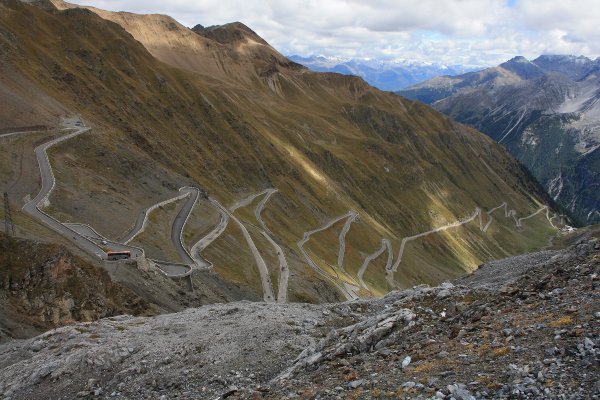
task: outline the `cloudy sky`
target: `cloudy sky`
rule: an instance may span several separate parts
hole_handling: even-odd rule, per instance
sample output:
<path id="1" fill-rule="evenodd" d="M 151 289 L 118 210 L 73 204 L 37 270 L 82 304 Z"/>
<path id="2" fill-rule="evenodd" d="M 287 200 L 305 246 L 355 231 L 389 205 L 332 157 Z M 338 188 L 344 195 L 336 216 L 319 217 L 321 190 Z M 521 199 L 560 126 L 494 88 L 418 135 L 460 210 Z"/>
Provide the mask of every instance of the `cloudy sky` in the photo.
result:
<path id="1" fill-rule="evenodd" d="M 109 10 L 168 14 L 190 28 L 199 23 L 206 26 L 241 20 L 285 55 L 319 55 L 358 58 L 403 59 L 476 66 L 495 65 L 516 55 L 522 55 L 531 58 L 541 54 L 568 54 L 585 55 L 592 58 L 600 57 L 600 5 L 596 0 L 308 0 L 80 0 L 81 4 L 90 5 Z"/>

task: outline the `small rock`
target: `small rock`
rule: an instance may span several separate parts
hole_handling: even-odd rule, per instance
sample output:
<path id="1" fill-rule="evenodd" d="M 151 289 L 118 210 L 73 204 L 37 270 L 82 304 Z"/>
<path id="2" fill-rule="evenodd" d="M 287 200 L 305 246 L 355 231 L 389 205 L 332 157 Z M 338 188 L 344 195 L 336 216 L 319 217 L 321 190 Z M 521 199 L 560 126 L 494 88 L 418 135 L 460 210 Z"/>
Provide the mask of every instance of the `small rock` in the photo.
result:
<path id="1" fill-rule="evenodd" d="M 448 385 L 447 389 L 455 400 L 476 400 L 476 398 L 472 395 L 470 391 L 466 389 L 464 385 L 460 384 L 457 384 L 453 385 Z"/>
<path id="2" fill-rule="evenodd" d="M 449 354 L 448 352 L 443 350 L 444 351 L 440 351 L 437 356 L 439 358 L 446 358 Z"/>
<path id="3" fill-rule="evenodd" d="M 359 380 L 355 380 L 348 383 L 348 387 L 352 389 L 355 389 L 363 385 L 364 384 L 364 380 L 362 379 L 357 379 Z"/>
<path id="4" fill-rule="evenodd" d="M 411 358 L 410 356 L 406 356 L 402 362 L 402 367 L 403 369 L 407 367 L 410 363 L 411 362 Z"/>
<path id="5" fill-rule="evenodd" d="M 222 398 L 226 398 L 231 396 L 239 391 L 238 387 L 236 386 L 230 386 L 227 390 L 222 396 Z"/>

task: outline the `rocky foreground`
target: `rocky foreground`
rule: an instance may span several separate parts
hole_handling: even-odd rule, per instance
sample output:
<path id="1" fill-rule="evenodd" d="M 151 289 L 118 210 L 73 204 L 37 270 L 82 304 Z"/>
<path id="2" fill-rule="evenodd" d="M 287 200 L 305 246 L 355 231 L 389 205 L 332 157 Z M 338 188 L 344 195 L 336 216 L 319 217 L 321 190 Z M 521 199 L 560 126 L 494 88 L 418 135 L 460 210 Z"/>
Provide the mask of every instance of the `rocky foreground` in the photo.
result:
<path id="1" fill-rule="evenodd" d="M 600 398 L 600 241 L 587 237 L 565 250 L 547 251 L 511 258 L 484 265 L 471 276 L 433 288 L 425 286 L 394 292 L 381 299 L 325 305 L 290 304 L 286 305 L 243 302 L 206 306 L 177 313 L 148 318 L 121 316 L 56 329 L 29 340 L 12 341 L 0 347 L 0 393 L 3 398 L 24 399 L 48 398 L 211 399 L 219 398 L 282 399 L 413 398 L 458 399 L 489 398 Z"/>

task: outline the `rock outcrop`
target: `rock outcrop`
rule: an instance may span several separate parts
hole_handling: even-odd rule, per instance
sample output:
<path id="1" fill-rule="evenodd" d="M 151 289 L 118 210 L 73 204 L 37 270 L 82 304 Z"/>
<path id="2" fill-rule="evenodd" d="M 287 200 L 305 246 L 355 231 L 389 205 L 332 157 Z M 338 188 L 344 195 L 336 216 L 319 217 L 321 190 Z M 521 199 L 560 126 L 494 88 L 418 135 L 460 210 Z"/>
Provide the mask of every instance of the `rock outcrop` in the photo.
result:
<path id="1" fill-rule="evenodd" d="M 106 271 L 75 257 L 65 248 L 61 246 L 41 243 L 20 239 L 10 238 L 0 234 L 0 303 L 2 307 L 0 314 L 0 342 L 13 337 L 28 337 L 34 333 L 80 321 L 91 321 L 106 317 L 125 313 L 132 314 L 143 314 L 151 311 L 148 303 L 126 288 L 113 282 Z"/>
<path id="2" fill-rule="evenodd" d="M 131 399 L 162 398 L 336 399 L 417 398 L 456 399 L 493 398 L 593 398 L 600 395 L 600 301 L 600 240 L 585 235 L 569 248 L 511 258 L 484 265 L 472 275 L 433 288 L 425 285 L 391 293 L 380 299 L 326 305 L 249 303 L 216 304 L 151 318 L 121 316 L 55 329 L 33 339 L 16 341 L 0 347 L 0 396 L 19 398 L 121 397 Z"/>

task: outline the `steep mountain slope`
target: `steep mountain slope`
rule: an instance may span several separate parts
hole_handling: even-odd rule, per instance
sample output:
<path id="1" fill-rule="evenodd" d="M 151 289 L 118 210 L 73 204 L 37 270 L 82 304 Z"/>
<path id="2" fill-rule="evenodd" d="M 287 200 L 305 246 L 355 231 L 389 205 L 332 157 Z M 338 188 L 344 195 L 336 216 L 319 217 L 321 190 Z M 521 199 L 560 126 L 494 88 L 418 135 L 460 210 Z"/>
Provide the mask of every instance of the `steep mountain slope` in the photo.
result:
<path id="1" fill-rule="evenodd" d="M 592 223 L 600 221 L 600 170 L 597 161 L 600 144 L 600 81 L 598 72 L 600 60 L 593 61 L 584 57 L 564 56 L 542 56 L 531 62 L 522 57 L 518 57 L 497 67 L 456 77 L 440 77 L 414 86 L 398 93 L 404 96 L 430 103 L 439 110 L 466 124 L 476 127 L 503 145 L 516 157 L 523 162 L 557 202 L 572 213 L 581 223 Z"/>
<path id="2" fill-rule="evenodd" d="M 0 343 L 12 338 L 24 338 L 39 334 L 46 330 L 76 322 L 87 322 L 105 317 L 124 314 L 155 314 L 148 303 L 128 289 L 112 281 L 105 270 L 94 266 L 74 256 L 61 246 L 44 244 L 20 239 L 11 239 L 0 232 L 0 304 L 2 305 L 0 313 Z"/>
<path id="3" fill-rule="evenodd" d="M 180 236 L 175 235 L 196 260 L 202 258 L 227 282 L 253 292 L 247 298 L 275 300 L 268 292 L 285 293 L 288 301 L 318 301 L 384 294 L 392 287 L 438 281 L 463 274 L 483 261 L 540 247 L 556 231 L 553 213 L 542 191 L 504 150 L 484 135 L 456 123 L 427 106 L 378 91 L 356 77 L 314 73 L 286 59 L 242 24 L 189 30 L 166 16 L 147 16 L 82 9 L 55 2 L 62 10 L 43 9 L 12 0 L 0 1 L 1 65 L 38 89 L 40 101 L 51 97 L 63 108 L 48 112 L 50 121 L 68 113 L 80 115 L 93 129 L 47 150 L 57 182 L 44 210 L 59 220 L 90 224 L 100 236 L 116 240 L 129 236 L 139 220 L 150 235 L 154 226 L 166 226 L 182 210 L 167 208 L 146 218 L 144 212 L 180 195 L 179 187 L 199 187 L 200 194 Z M 142 244 L 148 254 L 175 254 L 155 247 L 173 245 L 154 241 Z M 391 255 L 373 256 L 385 240 L 390 242 Z M 16 175 L 6 184 L 19 189 L 23 178 Z M 36 103 L 17 90 L 11 99 Z M 199 284 L 203 274 L 194 272 L 191 279 Z M 6 165 L 19 165 L 17 153 Z M 7 126 L 17 126 L 6 113 Z M 10 85 L 2 74 L 0 86 Z"/>
<path id="4" fill-rule="evenodd" d="M 291 60 L 319 72 L 332 72 L 361 77 L 371 85 L 383 90 L 394 91 L 399 90 L 439 75 L 459 75 L 474 69 L 458 65 L 449 66 L 432 63 L 427 63 L 415 61 L 393 61 L 369 59 L 341 59 L 318 56 L 303 57 L 297 55 L 287 56 Z"/>

